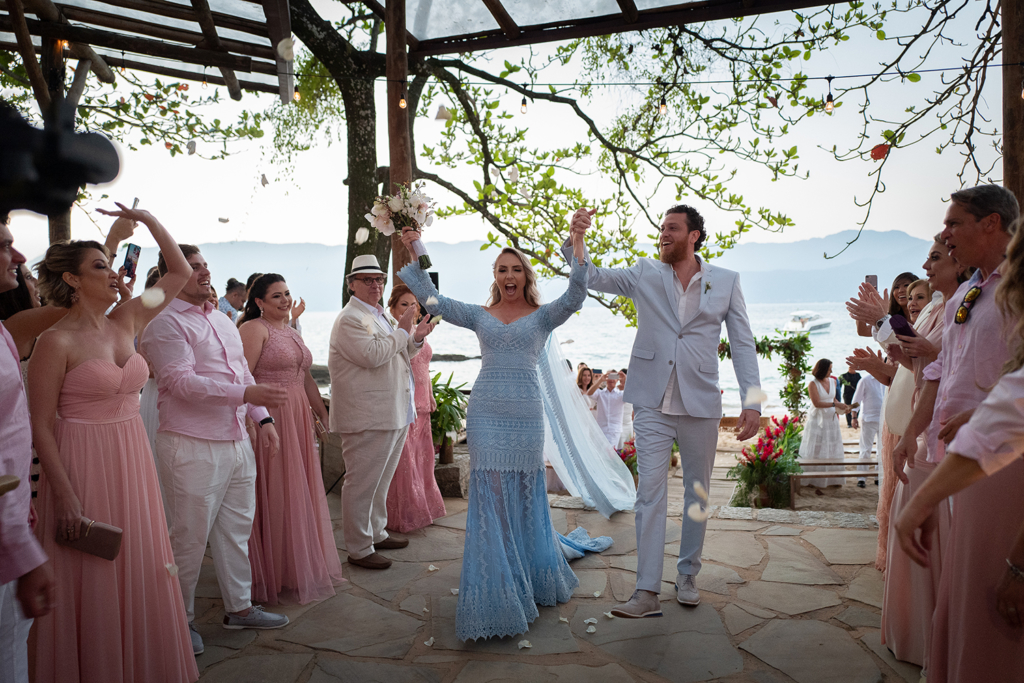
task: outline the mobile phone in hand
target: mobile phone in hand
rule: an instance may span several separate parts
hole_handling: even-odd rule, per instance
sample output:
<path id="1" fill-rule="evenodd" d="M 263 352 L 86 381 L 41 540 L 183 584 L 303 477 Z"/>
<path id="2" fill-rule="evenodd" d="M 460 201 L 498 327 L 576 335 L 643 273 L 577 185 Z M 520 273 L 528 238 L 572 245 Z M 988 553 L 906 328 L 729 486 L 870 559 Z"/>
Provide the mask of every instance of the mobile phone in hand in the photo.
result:
<path id="1" fill-rule="evenodd" d="M 128 244 L 124 266 L 126 273 L 126 278 L 130 280 L 135 277 L 137 266 L 141 251 L 141 247 L 133 244 Z"/>
<path id="2" fill-rule="evenodd" d="M 135 197 L 133 201 L 132 208 L 133 210 L 138 208 L 139 202 L 139 198 Z"/>
<path id="3" fill-rule="evenodd" d="M 865 278 L 865 282 L 873 286 L 877 291 L 878 287 L 878 280 L 877 275 L 867 275 Z"/>
<path id="4" fill-rule="evenodd" d="M 905 317 L 899 314 L 895 314 L 890 317 L 889 322 L 891 327 L 896 334 L 903 336 L 908 336 L 913 337 L 917 336 L 912 327 Z"/>

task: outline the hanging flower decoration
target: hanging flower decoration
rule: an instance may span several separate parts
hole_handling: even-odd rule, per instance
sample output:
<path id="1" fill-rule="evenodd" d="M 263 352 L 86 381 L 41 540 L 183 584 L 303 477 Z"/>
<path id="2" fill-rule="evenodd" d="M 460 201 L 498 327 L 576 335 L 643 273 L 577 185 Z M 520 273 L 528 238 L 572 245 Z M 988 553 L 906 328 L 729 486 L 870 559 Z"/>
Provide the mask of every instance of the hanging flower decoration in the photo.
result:
<path id="1" fill-rule="evenodd" d="M 871 149 L 870 154 L 871 158 L 877 161 L 885 158 L 890 148 L 888 144 L 883 143 L 875 146 Z"/>
<path id="2" fill-rule="evenodd" d="M 392 235 L 396 229 L 411 229 L 420 230 L 432 224 L 434 215 L 434 202 L 424 192 L 423 183 L 412 186 L 399 186 L 399 192 L 392 196 L 381 196 L 377 197 L 370 211 L 365 217 L 374 229 L 386 236 Z M 426 269 L 432 265 L 424 250 L 422 254 L 417 254 L 421 268 Z"/>

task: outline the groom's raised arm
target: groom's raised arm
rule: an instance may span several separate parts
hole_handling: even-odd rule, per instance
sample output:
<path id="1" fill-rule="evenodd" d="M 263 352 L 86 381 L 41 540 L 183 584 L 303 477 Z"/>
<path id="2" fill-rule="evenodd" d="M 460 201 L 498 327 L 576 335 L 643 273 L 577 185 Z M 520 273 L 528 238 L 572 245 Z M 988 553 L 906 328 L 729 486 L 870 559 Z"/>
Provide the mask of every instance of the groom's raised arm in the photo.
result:
<path id="1" fill-rule="evenodd" d="M 598 268 L 594 266 L 589 254 L 589 250 L 584 246 L 588 271 L 587 289 L 624 296 L 631 297 L 639 279 L 640 267 L 639 263 L 629 268 L 624 269 Z M 567 262 L 572 263 L 573 257 L 573 247 L 571 239 L 566 239 L 562 246 L 562 253 Z"/>
<path id="2" fill-rule="evenodd" d="M 739 385 L 741 405 L 743 409 L 762 411 L 760 403 L 747 405 L 746 401 L 750 387 L 760 387 L 759 372 L 755 342 L 745 307 L 745 301 L 740 284 L 740 279 L 737 273 L 734 283 L 728 311 L 725 320 L 735 374 Z"/>

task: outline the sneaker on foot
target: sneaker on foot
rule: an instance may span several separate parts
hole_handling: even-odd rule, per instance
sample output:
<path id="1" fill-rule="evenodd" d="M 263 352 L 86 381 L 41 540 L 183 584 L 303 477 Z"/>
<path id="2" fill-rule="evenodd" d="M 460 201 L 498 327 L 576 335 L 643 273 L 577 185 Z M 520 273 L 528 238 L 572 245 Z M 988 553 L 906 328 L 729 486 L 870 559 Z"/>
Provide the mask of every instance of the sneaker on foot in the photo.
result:
<path id="1" fill-rule="evenodd" d="M 700 596 L 695 584 L 695 576 L 692 575 L 678 574 L 675 584 L 677 592 L 677 600 L 680 604 L 688 606 L 695 606 L 699 604 L 700 600 Z"/>
<path id="2" fill-rule="evenodd" d="M 652 592 L 638 589 L 634 591 L 632 596 L 628 602 L 617 606 L 611 610 L 611 614 L 618 617 L 627 618 L 658 617 L 662 616 L 658 595 Z"/>
<path id="3" fill-rule="evenodd" d="M 246 616 L 225 614 L 223 621 L 223 628 L 231 630 L 237 630 L 249 628 L 262 630 L 279 628 L 289 624 L 288 616 L 265 612 L 263 606 L 253 605 Z"/>
<path id="4" fill-rule="evenodd" d="M 201 635 L 199 634 L 194 622 L 189 622 L 189 627 L 192 646 L 194 655 L 200 655 L 205 651 L 204 644 Z"/>

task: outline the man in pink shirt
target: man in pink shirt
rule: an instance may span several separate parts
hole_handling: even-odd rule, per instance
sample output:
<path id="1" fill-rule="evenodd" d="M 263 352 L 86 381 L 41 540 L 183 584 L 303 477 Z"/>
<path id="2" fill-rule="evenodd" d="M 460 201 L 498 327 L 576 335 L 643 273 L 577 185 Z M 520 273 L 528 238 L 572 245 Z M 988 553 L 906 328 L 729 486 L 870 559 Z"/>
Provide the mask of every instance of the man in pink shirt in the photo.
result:
<path id="1" fill-rule="evenodd" d="M 251 603 L 251 568 L 248 557 L 248 544 L 255 512 L 256 463 L 245 425 L 246 414 L 258 427 L 259 437 L 273 456 L 280 443 L 272 420 L 264 406 L 276 407 L 285 401 L 284 388 L 255 384 L 247 365 L 239 333 L 231 321 L 210 302 L 210 271 L 197 246 L 180 245 L 194 273 L 175 300 L 145 328 L 139 349 L 152 366 L 159 388 L 159 424 L 155 453 L 172 546 L 196 655 L 204 651 L 202 640 L 194 625 L 194 598 L 205 549 L 209 540 L 225 607 L 224 629 L 278 628 L 288 624 L 288 617 L 269 613 Z M 158 265 L 161 275 L 167 270 L 161 255 Z"/>
<path id="2" fill-rule="evenodd" d="M 14 482 L 11 478 L 6 485 L 0 483 L 0 682 L 28 683 L 27 639 L 33 618 L 44 616 L 52 608 L 52 575 L 47 558 L 29 526 L 31 493 L 29 483 L 32 448 L 29 416 L 16 345 L 4 326 L 0 323 L 0 446 L 0 477 L 15 477 L 20 480 L 15 488 L 9 489 Z M 0 217 L 0 293 L 17 288 L 17 270 L 27 259 L 13 247 L 13 237 L 9 231 L 7 215 Z"/>

